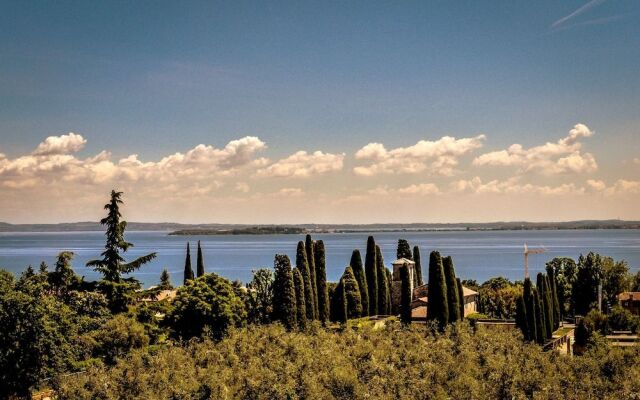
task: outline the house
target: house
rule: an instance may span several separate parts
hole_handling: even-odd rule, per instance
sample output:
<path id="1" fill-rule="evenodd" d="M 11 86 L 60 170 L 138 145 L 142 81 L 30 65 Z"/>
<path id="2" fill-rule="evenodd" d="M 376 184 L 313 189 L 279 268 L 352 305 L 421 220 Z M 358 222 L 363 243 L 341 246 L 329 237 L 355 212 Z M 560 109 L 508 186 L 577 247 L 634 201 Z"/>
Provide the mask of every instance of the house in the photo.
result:
<path id="1" fill-rule="evenodd" d="M 619 304 L 624 308 L 636 315 L 640 315 L 640 292 L 623 292 L 617 295 Z"/>
<path id="2" fill-rule="evenodd" d="M 428 284 L 416 287 L 413 291 L 413 299 L 411 304 L 412 312 L 412 320 L 422 321 L 426 320 L 428 309 Z M 476 313 L 478 309 L 479 295 L 478 293 L 464 286 L 463 285 L 464 309 L 464 315 L 465 317 L 471 314 Z"/>
<path id="3" fill-rule="evenodd" d="M 177 291 L 178 290 L 162 290 L 154 294 L 153 294 L 147 297 L 141 299 L 140 301 L 145 302 L 158 302 L 167 299 L 171 301 L 176 297 Z"/>

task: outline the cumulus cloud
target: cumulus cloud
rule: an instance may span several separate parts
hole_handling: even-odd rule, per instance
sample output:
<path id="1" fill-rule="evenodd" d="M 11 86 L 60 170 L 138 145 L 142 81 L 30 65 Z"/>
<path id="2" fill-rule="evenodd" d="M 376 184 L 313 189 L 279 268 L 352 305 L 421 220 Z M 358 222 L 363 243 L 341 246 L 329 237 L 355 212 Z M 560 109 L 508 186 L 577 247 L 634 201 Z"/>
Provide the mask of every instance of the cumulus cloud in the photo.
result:
<path id="1" fill-rule="evenodd" d="M 33 155 L 40 156 L 75 153 L 83 148 L 87 141 L 81 135 L 71 132 L 66 135 L 56 136 L 50 136 L 46 138 L 44 142 L 40 143 L 33 153 Z"/>
<path id="2" fill-rule="evenodd" d="M 594 133 L 585 124 L 576 124 L 569 132 L 567 136 L 554 143 L 548 142 L 543 145 L 525 149 L 519 144 L 513 144 L 508 149 L 486 153 L 474 159 L 473 166 L 502 166 L 515 167 L 521 172 L 537 171 L 546 174 L 587 173 L 596 171 L 598 167 L 595 159 L 592 154 L 581 152 L 582 143 L 580 139 L 591 137 Z"/>
<path id="3" fill-rule="evenodd" d="M 460 180 L 452 183 L 451 186 L 452 191 L 479 194 L 525 194 L 556 195 L 583 194 L 585 190 L 581 187 L 579 187 L 572 183 L 568 184 L 563 184 L 555 186 L 541 185 L 535 185 L 528 183 L 521 183 L 517 177 L 512 178 L 505 180 L 494 180 L 484 183 L 480 177 L 474 177 L 473 179 L 467 180 Z"/>
<path id="4" fill-rule="evenodd" d="M 458 160 L 461 156 L 481 147 L 486 135 L 479 135 L 475 137 L 456 139 L 455 137 L 445 136 L 435 141 L 421 140 L 412 146 L 396 148 L 388 151 L 382 143 L 370 143 L 358 150 L 355 155 L 355 159 L 370 163 L 368 165 L 354 167 L 354 173 L 361 176 L 371 176 L 381 174 L 406 173 L 419 173 L 427 170 L 432 174 L 451 175 L 458 164 Z"/>
<path id="5" fill-rule="evenodd" d="M 302 189 L 298 188 L 283 188 L 278 191 L 272 194 L 272 196 L 277 197 L 300 197 L 304 195 L 304 191 Z"/>
<path id="6" fill-rule="evenodd" d="M 324 153 L 320 151 L 316 151 L 310 154 L 305 151 L 299 151 L 291 155 L 272 164 L 265 168 L 258 170 L 257 175 L 264 177 L 292 177 L 303 178 L 342 170 L 345 153 L 338 154 Z"/>
<path id="7" fill-rule="evenodd" d="M 629 180 L 621 179 L 617 179 L 612 185 L 608 186 L 605 182 L 598 180 L 588 180 L 587 183 L 592 190 L 603 194 L 609 196 L 621 195 L 634 194 L 640 194 L 640 181 Z"/>
<path id="8" fill-rule="evenodd" d="M 431 183 L 423 183 L 421 184 L 413 184 L 409 186 L 399 189 L 398 192 L 402 194 L 421 195 L 428 195 L 439 194 L 440 192 L 439 188 L 435 184 Z"/>

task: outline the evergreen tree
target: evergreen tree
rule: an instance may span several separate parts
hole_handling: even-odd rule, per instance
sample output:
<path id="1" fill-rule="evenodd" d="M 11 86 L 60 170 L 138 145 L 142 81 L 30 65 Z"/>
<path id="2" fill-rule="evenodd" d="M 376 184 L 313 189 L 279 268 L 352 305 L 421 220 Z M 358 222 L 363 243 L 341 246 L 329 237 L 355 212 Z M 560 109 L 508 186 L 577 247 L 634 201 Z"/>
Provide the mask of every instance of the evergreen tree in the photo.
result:
<path id="1" fill-rule="evenodd" d="M 46 262 L 42 261 L 40 265 L 39 266 L 39 273 L 42 274 L 47 274 L 48 272 L 48 264 L 47 266 Z"/>
<path id="2" fill-rule="evenodd" d="M 190 245 L 191 244 L 187 243 L 186 256 L 185 260 L 184 275 L 184 279 L 183 283 L 186 285 L 189 280 L 193 280 L 194 278 L 194 273 L 192 269 L 191 259 L 190 252 Z"/>
<path id="3" fill-rule="evenodd" d="M 363 266 L 360 251 L 357 249 L 353 250 L 350 262 L 350 266 L 351 266 L 359 287 L 362 307 L 362 316 L 367 316 L 369 311 L 368 291 L 367 286 L 366 277 Z"/>
<path id="4" fill-rule="evenodd" d="M 342 280 L 347 307 L 347 319 L 354 319 L 362 316 L 362 306 L 359 286 L 353 270 L 351 266 L 347 266 L 341 279 Z"/>
<path id="5" fill-rule="evenodd" d="M 304 290 L 306 307 L 307 311 L 306 314 L 307 320 L 315 320 L 313 298 L 313 292 L 311 282 L 311 277 L 308 264 L 307 263 L 307 259 L 304 242 L 299 241 L 297 246 L 296 261 L 296 266 L 300 271 L 302 275 L 304 284 Z"/>
<path id="6" fill-rule="evenodd" d="M 311 237 L 311 235 L 307 234 L 305 240 L 305 253 L 307 257 L 307 261 L 310 273 L 310 278 L 313 295 L 313 301 L 314 313 L 315 319 L 318 319 L 319 313 L 318 303 L 317 274 L 317 269 L 315 265 L 314 248 L 314 243 Z"/>
<path id="7" fill-rule="evenodd" d="M 421 263 L 420 251 L 418 246 L 414 246 L 413 251 L 413 260 L 415 263 L 415 271 L 417 286 L 421 286 L 424 284 L 423 279 Z"/>
<path id="8" fill-rule="evenodd" d="M 376 257 L 376 245 L 373 236 L 369 236 L 367 242 L 367 250 L 365 258 L 365 271 L 367 283 L 369 306 L 369 315 L 373 316 L 378 314 L 378 305 L 379 301 L 378 288 L 377 266 Z"/>
<path id="9" fill-rule="evenodd" d="M 528 340 L 537 342 L 537 335 L 538 329 L 536 325 L 537 321 L 535 310 L 536 310 L 535 302 L 535 298 L 533 292 L 532 284 L 530 278 L 525 278 L 524 282 L 523 291 L 523 298 L 525 305 L 525 310 L 527 318 L 527 326 L 529 330 Z"/>
<path id="10" fill-rule="evenodd" d="M 459 312 L 460 320 L 464 320 L 465 314 L 464 310 L 465 312 L 464 292 L 463 287 L 459 278 L 456 278 L 458 296 L 460 300 L 459 305 Z"/>
<path id="11" fill-rule="evenodd" d="M 318 295 L 318 317 L 320 321 L 325 322 L 329 319 L 329 300 L 326 276 L 325 251 L 323 240 L 315 241 L 313 248 L 313 255 L 316 268 L 316 275 Z"/>
<path id="12" fill-rule="evenodd" d="M 197 248 L 197 277 L 202 277 L 205 273 L 205 268 L 203 259 L 203 255 L 200 241 L 198 241 Z"/>
<path id="13" fill-rule="evenodd" d="M 378 314 L 386 314 L 389 307 L 388 303 L 389 299 L 388 292 L 390 292 L 389 287 L 389 283 L 387 280 L 386 268 L 384 265 L 384 261 L 380 247 L 376 244 L 376 273 L 378 285 Z"/>
<path id="14" fill-rule="evenodd" d="M 173 287 L 170 280 L 170 276 L 166 268 L 164 268 L 160 276 L 160 282 L 159 287 L 164 290 L 172 289 Z"/>
<path id="15" fill-rule="evenodd" d="M 544 344 L 546 335 L 546 331 L 544 318 L 543 313 L 543 304 L 539 292 L 536 287 L 533 291 L 534 312 L 536 323 L 536 339 L 538 344 Z"/>
<path id="16" fill-rule="evenodd" d="M 560 322 L 562 318 L 561 311 L 561 307 L 559 301 L 557 287 L 556 275 L 552 264 L 551 266 L 548 263 L 546 269 L 551 291 L 554 322 L 553 327 L 556 331 L 559 327 Z"/>
<path id="17" fill-rule="evenodd" d="M 546 317 L 546 327 L 547 337 L 549 340 L 552 336 L 554 330 L 553 327 L 555 323 L 554 319 L 553 310 L 552 295 L 548 278 L 547 276 L 543 274 L 544 296 L 543 298 L 544 302 Z"/>
<path id="18" fill-rule="evenodd" d="M 401 286 L 401 294 L 400 315 L 402 323 L 406 325 L 411 323 L 412 316 L 411 313 L 411 299 L 412 297 L 411 290 L 409 269 L 406 264 L 400 268 Z"/>
<path id="19" fill-rule="evenodd" d="M 297 305 L 292 271 L 289 257 L 286 255 L 276 255 L 274 263 L 275 275 L 273 290 L 273 320 L 281 322 L 288 330 L 294 329 L 297 325 Z"/>
<path id="20" fill-rule="evenodd" d="M 342 323 L 346 323 L 348 314 L 346 294 L 345 293 L 343 280 L 342 278 L 336 286 L 331 298 L 331 311 L 330 316 L 332 321 Z"/>
<path id="21" fill-rule="evenodd" d="M 297 267 L 293 269 L 294 287 L 295 287 L 296 305 L 296 316 L 298 327 L 301 329 L 305 329 L 307 320 L 307 309 L 305 300 L 305 296 L 304 279 L 300 271 Z"/>
<path id="22" fill-rule="evenodd" d="M 528 326 L 527 322 L 526 307 L 524 302 L 524 298 L 522 295 L 517 297 L 516 304 L 516 325 L 521 331 L 525 340 L 528 341 L 530 332 Z"/>
<path id="23" fill-rule="evenodd" d="M 397 259 L 405 258 L 409 260 L 413 260 L 413 256 L 411 250 L 411 248 L 407 240 L 403 239 L 399 239 L 398 241 L 397 248 Z"/>
<path id="24" fill-rule="evenodd" d="M 122 274 L 126 274 L 138 269 L 156 257 L 156 253 L 151 253 L 127 263 L 120 254 L 121 251 L 126 252 L 133 244 L 125 241 L 124 237 L 124 233 L 126 229 L 126 222 L 121 220 L 122 215 L 119 210 L 119 206 L 123 203 L 122 198 L 122 192 L 111 191 L 111 195 L 110 202 L 103 207 L 108 211 L 108 215 L 100 221 L 102 225 L 106 225 L 106 235 L 107 239 L 104 252 L 101 254 L 103 259 L 89 261 L 86 265 L 101 273 L 107 282 L 121 283 Z"/>
<path id="25" fill-rule="evenodd" d="M 73 252 L 64 251 L 59 253 L 56 262 L 54 271 L 47 276 L 52 289 L 57 295 L 64 295 L 70 290 L 73 285 L 78 283 L 80 279 L 73 270 L 71 266 L 71 261 L 74 256 Z"/>
<path id="26" fill-rule="evenodd" d="M 460 302 L 454 266 L 451 256 L 447 256 L 442 259 L 445 277 L 445 281 L 447 286 L 447 298 L 449 314 L 449 322 L 453 323 L 460 320 Z"/>
<path id="27" fill-rule="evenodd" d="M 545 277 L 543 273 L 538 273 L 536 277 L 536 284 L 538 292 L 539 297 L 541 302 L 541 307 L 542 317 L 544 324 L 544 338 L 551 338 L 552 332 L 553 321 L 551 315 L 552 311 L 549 302 L 549 298 L 545 281 Z"/>
<path id="28" fill-rule="evenodd" d="M 387 283 L 386 288 L 386 292 L 385 294 L 387 307 L 385 311 L 385 315 L 391 315 L 392 313 L 391 289 L 392 275 L 390 270 L 386 268 L 385 268 L 386 281 Z"/>
<path id="29" fill-rule="evenodd" d="M 428 306 L 427 319 L 438 323 L 439 327 L 442 328 L 449 322 L 449 315 L 447 295 L 447 288 L 444 274 L 444 270 L 440 253 L 436 251 L 432 251 L 430 255 L 429 270 L 429 275 Z"/>

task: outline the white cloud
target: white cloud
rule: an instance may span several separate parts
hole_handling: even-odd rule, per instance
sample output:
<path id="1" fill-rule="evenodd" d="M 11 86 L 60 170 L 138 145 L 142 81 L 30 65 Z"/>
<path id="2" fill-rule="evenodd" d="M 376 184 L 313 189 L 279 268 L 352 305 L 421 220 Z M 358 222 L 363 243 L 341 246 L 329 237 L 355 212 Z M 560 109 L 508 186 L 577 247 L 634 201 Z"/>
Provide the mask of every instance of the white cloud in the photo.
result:
<path id="1" fill-rule="evenodd" d="M 524 194 L 555 195 L 584 194 L 584 188 L 578 187 L 574 184 L 562 184 L 557 186 L 539 185 L 535 185 L 528 183 L 521 183 L 517 177 L 512 178 L 502 181 L 498 180 L 494 180 L 484 183 L 480 177 L 474 177 L 473 179 L 467 180 L 461 180 L 451 183 L 451 189 L 455 192 L 463 192 L 475 194 Z"/>
<path id="2" fill-rule="evenodd" d="M 402 188 L 398 189 L 398 192 L 402 194 L 428 195 L 439 194 L 440 192 L 439 188 L 435 184 L 431 183 L 423 183 L 421 184 L 413 184 L 409 186 Z"/>
<path id="3" fill-rule="evenodd" d="M 623 179 L 619 179 L 610 186 L 606 186 L 605 182 L 601 181 L 588 180 L 587 183 L 592 190 L 602 193 L 608 196 L 624 195 L 631 194 L 640 194 L 640 181 L 627 180 Z"/>
<path id="4" fill-rule="evenodd" d="M 81 135 L 71 132 L 66 135 L 56 136 L 50 136 L 46 138 L 44 142 L 40 143 L 33 153 L 33 155 L 42 156 L 74 153 L 82 149 L 85 145 L 87 141 Z"/>
<path id="5" fill-rule="evenodd" d="M 559 140 L 555 143 L 548 142 L 543 145 L 525 149 L 519 144 L 513 144 L 508 149 L 482 154 L 473 161 L 474 166 L 506 166 L 518 168 L 519 172 L 537 171 L 548 175 L 570 173 L 587 173 L 596 171 L 598 167 L 595 159 L 592 154 L 580 152 L 582 145 L 580 139 L 592 136 L 593 132 L 585 124 L 576 124 L 566 137 Z"/>
<path id="6" fill-rule="evenodd" d="M 237 182 L 235 186 L 235 190 L 242 193 L 247 193 L 251 190 L 250 189 L 249 185 L 245 182 Z"/>
<path id="7" fill-rule="evenodd" d="M 358 150 L 355 155 L 355 159 L 369 162 L 369 165 L 354 167 L 354 173 L 361 176 L 371 176 L 379 174 L 408 173 L 418 173 L 427 170 L 432 174 L 451 175 L 454 167 L 458 165 L 458 158 L 478 148 L 482 147 L 482 143 L 485 139 L 485 135 L 479 135 L 475 137 L 458 139 L 454 137 L 446 136 L 434 141 L 421 140 L 412 146 L 396 148 L 388 151 L 382 143 L 370 143 Z"/>
<path id="8" fill-rule="evenodd" d="M 272 193 L 272 196 L 277 197 L 286 197 L 284 198 L 293 197 L 300 197 L 304 195 L 304 191 L 302 189 L 298 188 L 283 188 L 278 191 L 274 193 Z"/>
<path id="9" fill-rule="evenodd" d="M 257 175 L 264 177 L 292 177 L 303 178 L 342 170 L 345 153 L 339 154 L 324 153 L 320 151 L 316 151 L 310 154 L 305 151 L 299 151 L 291 155 L 272 164 L 265 168 L 258 170 Z"/>
<path id="10" fill-rule="evenodd" d="M 602 191 L 606 189 L 606 184 L 605 182 L 601 180 L 596 180 L 590 179 L 586 181 L 587 185 L 592 189 L 596 191 Z"/>

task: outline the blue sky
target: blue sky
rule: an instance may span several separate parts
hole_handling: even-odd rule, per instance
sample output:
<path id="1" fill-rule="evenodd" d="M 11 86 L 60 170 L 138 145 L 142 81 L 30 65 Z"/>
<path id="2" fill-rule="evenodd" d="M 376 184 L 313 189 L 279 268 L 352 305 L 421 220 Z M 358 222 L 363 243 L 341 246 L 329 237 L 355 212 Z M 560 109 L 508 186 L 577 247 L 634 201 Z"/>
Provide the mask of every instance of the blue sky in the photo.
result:
<path id="1" fill-rule="evenodd" d="M 157 161 L 170 154 L 189 151 L 200 143 L 222 148 L 230 141 L 254 135 L 269 146 L 264 156 L 274 161 L 300 151 L 345 154 L 345 172 L 318 182 L 278 183 L 279 189 L 331 187 L 337 199 L 351 185 L 366 191 L 400 182 L 405 185 L 433 180 L 416 174 L 367 183 L 349 173 L 355 153 L 369 143 L 383 143 L 387 149 L 411 146 L 420 140 L 435 141 L 446 135 L 464 138 L 487 135 L 479 154 L 505 149 L 516 142 L 527 148 L 562 139 L 575 124 L 585 124 L 594 132 L 581 151 L 593 153 L 598 162 L 597 176 L 545 180 L 526 176 L 527 183 L 554 185 L 597 179 L 611 187 L 618 178 L 632 181 L 638 177 L 637 159 L 640 154 L 640 2 L 620 0 L 565 1 L 287 2 L 184 2 L 140 1 L 131 2 L 2 1 L 0 24 L 0 152 L 14 160 L 30 152 L 47 137 L 76 132 L 86 140 L 77 158 L 89 157 L 107 149 L 115 162 L 133 153 L 146 161 Z M 250 187 L 270 186 L 263 180 Z M 509 177 L 480 176 L 487 180 Z M 467 179 L 480 174 L 469 170 Z"/>

